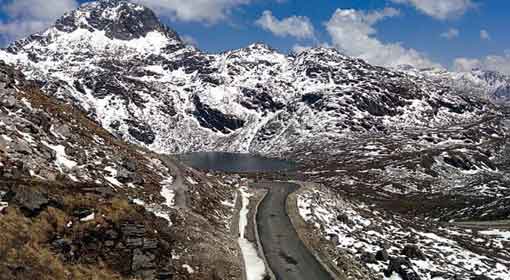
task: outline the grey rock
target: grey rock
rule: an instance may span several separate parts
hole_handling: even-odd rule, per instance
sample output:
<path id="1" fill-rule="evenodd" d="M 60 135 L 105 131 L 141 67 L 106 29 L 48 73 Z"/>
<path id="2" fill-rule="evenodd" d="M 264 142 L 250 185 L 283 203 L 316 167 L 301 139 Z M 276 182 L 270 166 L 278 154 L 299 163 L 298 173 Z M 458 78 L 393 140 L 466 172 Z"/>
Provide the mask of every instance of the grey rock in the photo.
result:
<path id="1" fill-rule="evenodd" d="M 431 271 L 430 274 L 431 278 L 437 278 L 439 277 L 449 279 L 447 278 L 451 278 L 447 273 L 438 271 Z"/>
<path id="2" fill-rule="evenodd" d="M 17 204 L 24 210 L 28 211 L 28 215 L 37 215 L 39 211 L 43 209 L 49 202 L 47 196 L 39 191 L 33 189 L 28 186 L 20 185 L 14 190 L 15 194 L 13 200 Z"/>
<path id="3" fill-rule="evenodd" d="M 15 97 L 11 95 L 9 95 L 2 100 L 2 104 L 7 108 L 10 109 L 14 108 L 17 104 L 17 101 Z"/>
<path id="4" fill-rule="evenodd" d="M 163 271 L 158 273 L 157 278 L 159 280 L 169 280 L 173 279 L 173 275 L 175 274 L 170 271 Z"/>
<path id="5" fill-rule="evenodd" d="M 71 129 L 68 125 L 62 124 L 64 125 L 59 125 L 54 127 L 54 130 L 57 135 L 60 135 L 67 139 L 68 137 L 69 139 L 72 135 L 72 131 Z"/>
<path id="6" fill-rule="evenodd" d="M 113 230 L 107 230 L 105 233 L 106 238 L 110 240 L 115 240 L 119 237 L 119 233 L 117 231 Z"/>
<path id="7" fill-rule="evenodd" d="M 140 185 L 144 183 L 144 181 L 143 177 L 142 177 L 136 173 L 132 172 L 127 169 L 123 167 L 118 167 L 117 172 L 116 178 L 119 182 L 124 183 L 131 183 L 135 184 Z"/>
<path id="8" fill-rule="evenodd" d="M 29 120 L 37 126 L 48 132 L 50 129 L 52 124 L 51 123 L 51 118 L 44 112 L 39 112 L 36 114 L 31 114 L 28 118 Z"/>
<path id="9" fill-rule="evenodd" d="M 362 254 L 360 258 L 362 262 L 369 264 L 373 264 L 377 263 L 377 261 L 375 255 L 369 252 L 366 252 Z"/>
<path id="10" fill-rule="evenodd" d="M 471 280 L 490 280 L 492 279 L 488 277 L 483 275 L 475 275 L 477 276 L 471 277 Z"/>
<path id="11" fill-rule="evenodd" d="M 402 255 L 404 255 L 409 258 L 412 259 L 426 260 L 426 257 L 424 253 L 415 245 L 406 245 L 402 251 Z"/>
<path id="12" fill-rule="evenodd" d="M 340 244 L 339 243 L 339 238 L 337 234 L 330 234 L 329 236 L 332 243 L 336 245 Z"/>
<path id="13" fill-rule="evenodd" d="M 137 168 L 136 162 L 132 160 L 126 159 L 125 161 L 124 159 L 123 167 L 125 167 L 128 171 L 133 172 L 135 172 Z"/>
<path id="14" fill-rule="evenodd" d="M 403 258 L 399 257 L 400 258 L 395 258 L 391 259 L 388 267 L 384 272 L 384 273 L 386 277 L 390 277 L 393 273 L 394 272 L 398 274 L 403 280 L 421 280 L 421 279 L 418 275 L 413 269 L 412 267 L 412 263 L 407 258 Z"/>
<path id="15" fill-rule="evenodd" d="M 137 140 L 146 144 L 149 145 L 154 143 L 156 138 L 156 135 L 150 126 L 146 125 L 138 124 L 137 125 L 129 127 L 128 132 L 131 136 Z"/>
<path id="16" fill-rule="evenodd" d="M 32 153 L 32 148 L 24 142 L 18 141 L 13 144 L 13 149 L 17 152 L 21 154 L 23 154 L 27 155 Z"/>
<path id="17" fill-rule="evenodd" d="M 145 238 L 143 240 L 143 248 L 146 249 L 156 249 L 158 246 L 158 240 L 155 239 Z"/>
<path id="18" fill-rule="evenodd" d="M 126 237 L 126 242 L 125 242 L 127 247 L 134 248 L 142 247 L 143 245 L 143 240 L 142 238 L 132 237 L 128 237 L 127 239 Z"/>
<path id="19" fill-rule="evenodd" d="M 143 252 L 139 249 L 134 249 L 133 252 L 132 263 L 131 267 L 132 271 L 138 271 L 143 269 L 147 269 L 154 268 L 155 266 L 154 260 L 156 259 L 155 255 L 152 254 L 147 252 Z"/>
<path id="20" fill-rule="evenodd" d="M 378 251 L 377 252 L 375 256 L 376 260 L 381 261 L 388 261 L 389 259 L 389 255 L 385 248 L 382 249 Z"/>
<path id="21" fill-rule="evenodd" d="M 0 151 L 7 152 L 10 146 L 8 141 L 1 137 L 0 138 Z"/>
<path id="22" fill-rule="evenodd" d="M 137 279 L 147 280 L 151 280 L 156 279 L 161 280 L 161 278 L 156 278 L 156 271 L 152 269 L 148 270 L 142 270 L 138 271 L 135 273 L 135 277 L 137 277 Z"/>
<path id="23" fill-rule="evenodd" d="M 60 238 L 62 239 L 57 239 L 50 244 L 59 252 L 63 253 L 67 253 L 71 251 L 72 249 L 71 242 L 68 240 L 64 239 Z"/>
<path id="24" fill-rule="evenodd" d="M 56 180 L 59 173 L 57 173 L 44 169 L 40 169 L 38 175 L 40 176 L 47 179 L 49 181 L 54 181 Z"/>

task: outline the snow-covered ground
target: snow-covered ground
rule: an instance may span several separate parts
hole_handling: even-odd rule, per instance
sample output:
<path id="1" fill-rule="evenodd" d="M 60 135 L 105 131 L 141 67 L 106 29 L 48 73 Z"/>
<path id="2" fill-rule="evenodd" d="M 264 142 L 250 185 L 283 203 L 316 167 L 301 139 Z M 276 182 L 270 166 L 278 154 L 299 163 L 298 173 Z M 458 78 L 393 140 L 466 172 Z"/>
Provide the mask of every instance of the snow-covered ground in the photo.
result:
<path id="1" fill-rule="evenodd" d="M 239 245 L 241 249 L 244 261 L 247 280 L 261 280 L 265 278 L 266 272 L 264 261 L 260 258 L 256 249 L 255 245 L 245 238 L 245 230 L 248 223 L 248 212 L 249 198 L 253 195 L 251 195 L 246 187 L 242 187 L 238 190 L 241 194 L 242 203 L 242 207 L 240 211 L 239 226 L 239 232 L 240 236 L 238 240 Z"/>
<path id="2" fill-rule="evenodd" d="M 375 274 L 388 279 L 401 279 L 415 273 L 420 279 L 456 279 L 471 279 L 476 276 L 482 275 L 491 279 L 505 280 L 510 279 L 510 253 L 507 249 L 491 254 L 483 253 L 476 247 L 499 246 L 487 235 L 495 235 L 504 240 L 508 232 L 494 231 L 481 231 L 476 237 L 472 231 L 453 227 L 434 227 L 419 219 L 409 220 L 405 217 L 377 211 L 362 203 L 353 203 L 326 191 L 310 190 L 301 194 L 298 198 L 298 206 L 300 214 L 306 221 L 321 229 L 324 236 L 336 244 L 339 254 L 348 253 L 355 257 L 367 266 Z M 393 258 L 404 257 L 412 264 L 407 276 L 399 275 L 398 271 L 389 271 Z M 465 239 L 473 241 L 479 245 L 468 244 Z M 379 258 L 378 256 L 388 254 L 387 257 Z"/>

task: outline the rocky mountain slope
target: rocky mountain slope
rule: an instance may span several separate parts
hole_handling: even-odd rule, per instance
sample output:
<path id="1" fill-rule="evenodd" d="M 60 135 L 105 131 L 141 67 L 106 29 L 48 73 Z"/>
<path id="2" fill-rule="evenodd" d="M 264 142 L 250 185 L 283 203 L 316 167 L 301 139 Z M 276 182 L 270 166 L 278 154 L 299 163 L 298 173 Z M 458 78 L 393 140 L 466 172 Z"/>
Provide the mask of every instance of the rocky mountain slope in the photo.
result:
<path id="1" fill-rule="evenodd" d="M 321 48 L 308 50 L 296 55 L 284 55 L 262 44 L 251 45 L 246 48 L 218 54 L 207 54 L 184 44 L 177 34 L 161 24 L 152 11 L 144 7 L 122 1 L 103 0 L 86 4 L 61 18 L 48 30 L 14 43 L 0 53 L 0 59 L 17 66 L 31 79 L 41 81 L 44 90 L 58 98 L 80 107 L 111 133 L 131 142 L 143 145 L 155 151 L 172 152 L 208 150 L 248 151 L 275 154 L 304 142 L 315 142 L 319 139 L 330 138 L 339 139 L 355 133 L 371 131 L 385 131 L 392 128 L 443 125 L 477 117 L 489 105 L 457 94 L 449 87 L 432 83 L 422 76 L 416 76 L 369 65 L 362 61 L 347 57 L 332 49 Z"/>
<path id="2" fill-rule="evenodd" d="M 217 276 L 223 279 L 240 279 L 241 269 L 235 238 L 229 230 L 234 211 L 236 180 L 226 181 L 220 177 L 209 176 L 186 167 L 171 163 L 171 159 L 123 142 L 113 136 L 76 108 L 61 102 L 41 92 L 37 84 L 27 81 L 21 73 L 0 62 L 0 225 L 2 229 L 0 240 L 0 279 L 212 279 Z M 176 189 L 176 181 L 186 186 L 186 192 L 182 194 Z M 215 249 L 215 257 L 203 255 L 203 249 Z M 179 205 L 180 195 L 187 196 L 185 205 Z"/>

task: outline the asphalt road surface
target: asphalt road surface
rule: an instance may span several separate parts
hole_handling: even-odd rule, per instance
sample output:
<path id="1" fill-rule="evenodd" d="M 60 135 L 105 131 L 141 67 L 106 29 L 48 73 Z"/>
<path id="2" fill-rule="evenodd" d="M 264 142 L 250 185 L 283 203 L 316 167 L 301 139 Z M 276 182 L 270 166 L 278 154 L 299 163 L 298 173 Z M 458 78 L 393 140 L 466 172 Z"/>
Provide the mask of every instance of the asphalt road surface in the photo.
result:
<path id="1" fill-rule="evenodd" d="M 313 256 L 299 238 L 286 212 L 286 200 L 289 194 L 295 191 L 300 187 L 292 183 L 274 182 L 255 184 L 255 187 L 268 189 L 268 193 L 258 208 L 257 223 L 260 238 L 265 256 L 277 280 L 334 280 L 317 260 Z"/>

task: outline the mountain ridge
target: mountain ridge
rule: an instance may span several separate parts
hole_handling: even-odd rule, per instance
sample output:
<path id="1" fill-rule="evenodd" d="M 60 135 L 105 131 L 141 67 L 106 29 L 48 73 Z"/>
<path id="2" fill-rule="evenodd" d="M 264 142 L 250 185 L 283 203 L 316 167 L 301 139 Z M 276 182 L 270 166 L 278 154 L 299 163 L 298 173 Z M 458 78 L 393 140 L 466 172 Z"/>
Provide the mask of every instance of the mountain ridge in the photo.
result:
<path id="1" fill-rule="evenodd" d="M 392 127 L 438 123 L 445 119 L 460 120 L 464 108 L 468 108 L 465 118 L 474 117 L 474 112 L 490 105 L 467 101 L 443 85 L 432 86 L 424 78 L 370 65 L 360 60 L 347 57 L 333 49 L 313 48 L 294 55 L 285 55 L 264 44 L 255 43 L 241 49 L 215 54 L 207 54 L 184 44 L 176 33 L 155 20 L 149 9 L 124 1 L 102 1 L 85 4 L 58 20 L 57 25 L 34 37 L 29 43 L 22 41 L 0 54 L 0 58 L 23 69 L 29 78 L 42 81 L 47 92 L 81 107 L 113 134 L 158 151 L 175 152 L 206 150 L 221 150 L 277 154 L 310 137 L 307 127 L 316 127 L 313 135 L 325 134 L 340 138 L 352 132 L 382 131 Z M 152 28 L 136 30 L 117 28 L 125 23 L 124 19 Z M 119 14 L 125 15 L 116 19 L 120 24 L 107 24 Z M 335 128 L 335 122 L 342 119 L 347 121 Z M 321 118 L 328 123 L 318 124 L 317 118 Z M 323 104 L 315 102 L 309 103 L 314 99 L 321 99 Z M 319 127 L 332 127 L 329 132 Z M 413 92 L 406 96 L 397 92 Z M 439 104 L 450 104 L 448 108 Z"/>

